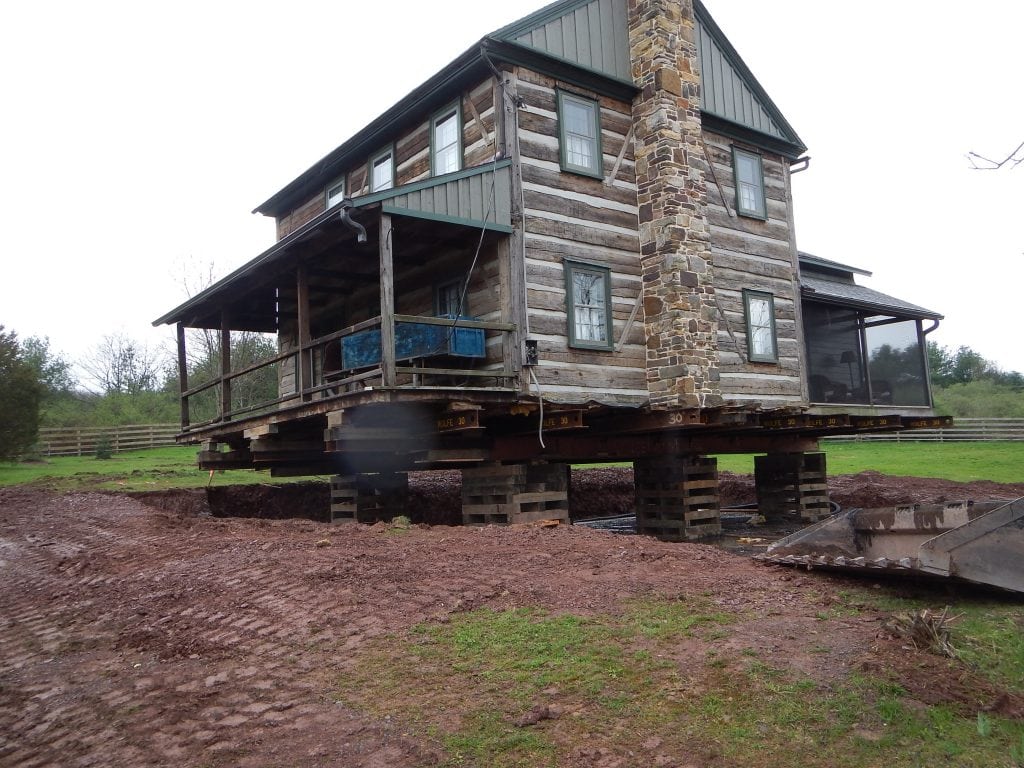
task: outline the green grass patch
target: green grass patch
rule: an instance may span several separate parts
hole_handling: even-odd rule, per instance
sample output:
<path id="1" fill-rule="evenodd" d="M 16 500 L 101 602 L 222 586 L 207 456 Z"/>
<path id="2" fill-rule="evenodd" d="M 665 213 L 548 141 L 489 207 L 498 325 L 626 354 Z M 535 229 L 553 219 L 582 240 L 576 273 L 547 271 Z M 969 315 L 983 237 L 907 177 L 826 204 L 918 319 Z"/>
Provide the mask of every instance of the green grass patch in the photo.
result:
<path id="1" fill-rule="evenodd" d="M 714 610 L 700 602 L 648 599 L 629 603 L 621 614 L 583 617 L 525 609 L 498 611 L 484 609 L 454 616 L 446 623 L 418 625 L 407 638 L 387 638 L 365 649 L 337 688 L 339 700 L 378 717 L 390 716 L 419 737 L 431 740 L 446 752 L 442 766 L 560 766 L 577 764 L 582 750 L 620 757 L 628 764 L 653 764 L 657 753 L 725 766 L 803 765 L 812 768 L 933 765 L 982 766 L 1009 765 L 1024 727 L 993 715 L 981 719 L 946 706 L 927 706 L 911 700 L 898 683 L 856 673 L 825 683 L 764 663 L 754 648 L 731 653 L 718 644 L 744 617 Z M 1012 621 L 1020 620 L 1020 607 L 978 605 L 961 637 L 1006 639 Z M 557 716 L 524 726 L 518 718 L 545 705 Z M 1015 661 L 993 669 L 994 679 L 1005 680 L 1020 672 Z M 855 611 L 868 607 L 864 596 L 848 595 Z"/>
<path id="2" fill-rule="evenodd" d="M 915 443 L 903 442 L 822 442 L 829 474 L 853 474 L 870 470 L 893 476 L 933 477 L 960 482 L 983 480 L 1007 483 L 1024 483 L 1024 442 Z M 750 454 L 717 455 L 719 469 L 740 474 L 752 474 L 754 469 L 754 455 Z"/>
<path id="3" fill-rule="evenodd" d="M 269 481 L 269 473 L 249 470 L 216 471 L 211 481 L 210 472 L 198 468 L 197 461 L 197 446 L 174 446 L 114 454 L 108 459 L 98 459 L 93 456 L 71 457 L 52 457 L 42 461 L 18 463 L 0 463 L 0 486 L 30 484 L 60 491 L 85 490 L 125 490 L 136 491 L 199 487 L 207 485 L 252 484 Z"/>

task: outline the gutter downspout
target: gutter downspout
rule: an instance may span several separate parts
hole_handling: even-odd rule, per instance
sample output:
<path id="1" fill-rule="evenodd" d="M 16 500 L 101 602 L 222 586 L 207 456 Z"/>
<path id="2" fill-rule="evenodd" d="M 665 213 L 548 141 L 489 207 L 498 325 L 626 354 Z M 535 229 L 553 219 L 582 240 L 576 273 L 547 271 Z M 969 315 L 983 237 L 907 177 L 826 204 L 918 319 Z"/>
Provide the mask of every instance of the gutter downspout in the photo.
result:
<path id="1" fill-rule="evenodd" d="M 365 227 L 350 217 L 350 211 L 353 207 L 353 199 L 345 197 L 340 204 L 340 217 L 343 223 L 353 230 L 357 232 L 357 242 L 361 244 L 367 242 L 367 233 Z"/>

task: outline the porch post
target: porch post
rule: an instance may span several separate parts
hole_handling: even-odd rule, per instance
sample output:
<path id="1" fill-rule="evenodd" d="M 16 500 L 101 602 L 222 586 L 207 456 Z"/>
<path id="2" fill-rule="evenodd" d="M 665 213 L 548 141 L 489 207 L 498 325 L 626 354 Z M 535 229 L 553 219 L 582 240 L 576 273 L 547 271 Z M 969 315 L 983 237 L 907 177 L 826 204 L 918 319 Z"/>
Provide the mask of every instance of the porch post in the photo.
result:
<path id="1" fill-rule="evenodd" d="M 231 409 L 231 381 L 229 377 L 231 370 L 231 347 L 230 330 L 227 311 L 222 311 L 221 316 L 220 347 L 221 351 L 221 393 L 220 414 L 221 420 L 227 420 Z"/>
<path id="2" fill-rule="evenodd" d="M 179 373 L 180 401 L 180 425 L 182 429 L 188 428 L 190 421 L 190 415 L 188 403 L 188 397 L 184 394 L 188 389 L 187 355 L 186 352 L 186 336 L 184 323 L 180 322 L 176 326 L 177 334 L 177 348 Z"/>
<path id="3" fill-rule="evenodd" d="M 296 362 L 296 375 L 297 387 L 300 399 L 304 401 L 310 397 L 304 392 L 311 386 L 310 373 L 310 351 L 307 346 L 310 340 L 309 295 L 308 273 L 306 265 L 299 265 L 297 272 L 297 316 L 299 350 Z"/>
<path id="4" fill-rule="evenodd" d="M 382 384 L 386 387 L 394 387 L 396 380 L 394 300 L 392 223 L 390 215 L 381 213 L 379 236 L 380 268 L 381 354 Z"/>

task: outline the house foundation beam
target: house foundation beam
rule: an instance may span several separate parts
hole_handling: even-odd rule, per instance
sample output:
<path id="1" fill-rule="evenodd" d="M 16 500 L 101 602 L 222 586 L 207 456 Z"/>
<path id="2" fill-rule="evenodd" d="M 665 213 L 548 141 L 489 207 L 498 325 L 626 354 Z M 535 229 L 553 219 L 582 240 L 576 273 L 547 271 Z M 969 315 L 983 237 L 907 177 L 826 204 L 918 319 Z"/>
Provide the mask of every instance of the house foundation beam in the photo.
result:
<path id="1" fill-rule="evenodd" d="M 556 520 L 563 523 L 569 523 L 568 491 L 569 487 L 569 469 L 567 464 L 542 462 L 530 464 L 489 464 L 462 470 L 462 498 L 463 520 L 464 525 L 508 524 L 527 523 L 545 520 Z"/>
<path id="2" fill-rule="evenodd" d="M 814 522 L 831 515 L 828 493 L 825 453 L 813 453 L 795 452 L 791 453 L 773 453 L 755 457 L 755 485 L 759 510 L 762 515 L 773 516 L 798 514 L 803 521 Z"/>
<path id="3" fill-rule="evenodd" d="M 688 541 L 721 534 L 717 460 L 709 457 L 677 455 L 639 459 L 634 462 L 634 480 L 636 499 L 637 532 L 667 541 Z"/>

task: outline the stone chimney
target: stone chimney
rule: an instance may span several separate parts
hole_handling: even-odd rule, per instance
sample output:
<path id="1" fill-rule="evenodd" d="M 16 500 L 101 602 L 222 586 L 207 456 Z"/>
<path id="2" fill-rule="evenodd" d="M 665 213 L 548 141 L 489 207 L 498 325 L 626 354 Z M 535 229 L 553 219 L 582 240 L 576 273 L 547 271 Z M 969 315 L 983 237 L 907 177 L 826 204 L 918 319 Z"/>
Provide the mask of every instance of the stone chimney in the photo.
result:
<path id="1" fill-rule="evenodd" d="M 656 408 L 716 406 L 722 403 L 719 382 L 717 339 L 718 328 L 706 207 L 705 163 L 701 146 L 700 88 L 692 0 L 628 0 L 629 40 L 633 79 L 642 90 L 633 100 L 633 118 L 647 353 L 646 372 L 651 404 Z"/>

